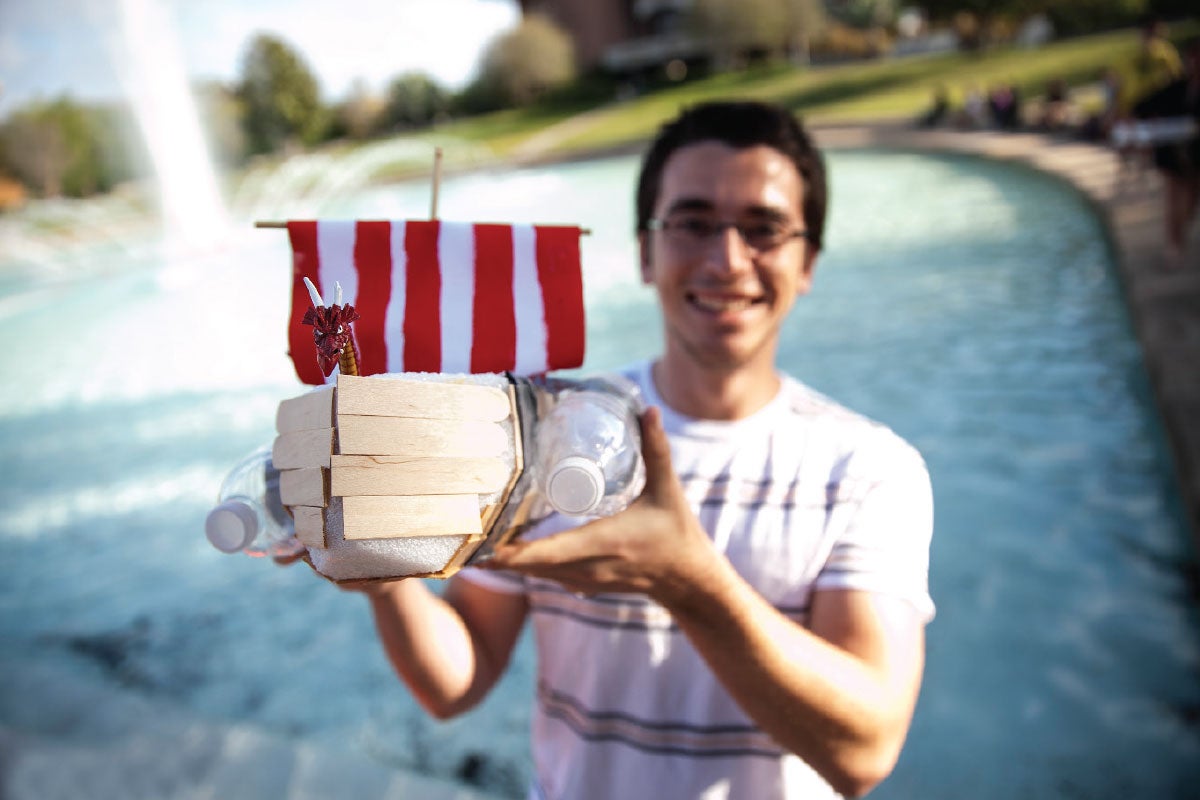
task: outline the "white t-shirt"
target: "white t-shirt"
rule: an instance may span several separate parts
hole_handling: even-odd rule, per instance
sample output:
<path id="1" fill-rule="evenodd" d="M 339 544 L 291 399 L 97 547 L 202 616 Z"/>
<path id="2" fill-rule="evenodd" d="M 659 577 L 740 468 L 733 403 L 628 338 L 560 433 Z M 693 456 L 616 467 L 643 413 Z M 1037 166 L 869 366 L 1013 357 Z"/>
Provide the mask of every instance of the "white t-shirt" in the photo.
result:
<path id="1" fill-rule="evenodd" d="M 673 412 L 658 397 L 646 362 L 624 372 L 640 386 L 648 403 L 661 408 L 675 470 L 704 529 L 742 577 L 786 616 L 806 625 L 812 592 L 830 588 L 852 588 L 904 598 L 928 621 L 935 612 L 926 586 L 932 525 L 932 498 L 927 470 L 919 454 L 890 430 L 846 409 L 786 376 L 779 396 L 753 416 L 733 422 L 698 421 Z M 458 574 L 493 591 L 527 594 L 538 654 L 537 699 L 532 731 L 535 778 L 529 797 L 553 800 L 675 800 L 679 798 L 824 798 L 838 795 L 799 758 L 786 752 L 752 722 L 719 683 L 664 608 L 640 595 L 611 594 L 581 599 L 551 581 L 469 569 Z M 541 536 L 578 526 L 582 519 L 551 516 L 528 536 Z"/>

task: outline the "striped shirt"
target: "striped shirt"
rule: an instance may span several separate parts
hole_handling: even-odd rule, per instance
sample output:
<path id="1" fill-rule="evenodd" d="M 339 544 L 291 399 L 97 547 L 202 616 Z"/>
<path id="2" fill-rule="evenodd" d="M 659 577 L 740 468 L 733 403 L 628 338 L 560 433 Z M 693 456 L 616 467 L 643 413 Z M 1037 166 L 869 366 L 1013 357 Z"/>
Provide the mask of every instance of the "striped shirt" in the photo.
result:
<path id="1" fill-rule="evenodd" d="M 658 397 L 646 362 L 625 372 L 640 386 L 648 402 L 661 408 L 675 467 L 687 497 L 705 530 L 743 578 L 787 617 L 806 625 L 812 593 L 824 589 L 858 589 L 904 598 L 928 621 L 934 612 L 927 586 L 928 554 L 932 528 L 932 499 L 927 471 L 919 454 L 890 430 L 847 410 L 787 376 L 778 397 L 750 418 L 729 422 L 695 420 L 673 412 Z M 533 722 L 534 785 L 529 796 L 548 800 L 718 798 L 826 798 L 837 794 L 799 758 L 784 751 L 743 713 L 662 607 L 641 595 L 612 594 L 580 599 L 551 581 L 466 569 L 462 577 L 497 591 L 527 594 L 538 654 L 536 707 Z M 529 535 L 547 535 L 579 525 L 579 519 L 552 516 Z"/>

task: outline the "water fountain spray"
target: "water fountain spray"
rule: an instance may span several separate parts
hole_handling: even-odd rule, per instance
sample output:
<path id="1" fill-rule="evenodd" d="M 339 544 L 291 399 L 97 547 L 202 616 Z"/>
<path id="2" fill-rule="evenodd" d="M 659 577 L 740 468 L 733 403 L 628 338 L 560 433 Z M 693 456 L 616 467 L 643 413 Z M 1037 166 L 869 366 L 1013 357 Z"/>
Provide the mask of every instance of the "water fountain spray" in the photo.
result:
<path id="1" fill-rule="evenodd" d="M 159 196 L 164 225 L 169 238 L 193 246 L 217 240 L 228 227 L 226 212 L 218 187 L 214 167 L 204 139 L 172 24 L 166 12 L 156 0 L 120 0 L 121 38 L 115 53 L 119 74 L 148 148 L 158 179 Z"/>

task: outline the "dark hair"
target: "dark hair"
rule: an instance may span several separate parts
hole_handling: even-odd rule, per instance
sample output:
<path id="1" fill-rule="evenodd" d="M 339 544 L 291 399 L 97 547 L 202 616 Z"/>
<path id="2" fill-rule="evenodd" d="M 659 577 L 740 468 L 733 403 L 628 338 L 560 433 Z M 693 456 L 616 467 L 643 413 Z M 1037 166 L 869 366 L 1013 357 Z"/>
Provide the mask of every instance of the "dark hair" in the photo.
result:
<path id="1" fill-rule="evenodd" d="M 671 155 L 683 147 L 705 141 L 716 141 L 738 149 L 763 145 L 774 148 L 791 160 L 802 179 L 802 215 L 812 246 L 819 251 L 822 245 L 827 203 L 827 187 L 823 159 L 798 119 L 784 107 L 756 102 L 727 102 L 706 103 L 687 108 L 674 120 L 663 126 L 644 157 L 639 178 L 636 198 L 637 232 L 646 232 L 660 193 L 663 170 Z"/>

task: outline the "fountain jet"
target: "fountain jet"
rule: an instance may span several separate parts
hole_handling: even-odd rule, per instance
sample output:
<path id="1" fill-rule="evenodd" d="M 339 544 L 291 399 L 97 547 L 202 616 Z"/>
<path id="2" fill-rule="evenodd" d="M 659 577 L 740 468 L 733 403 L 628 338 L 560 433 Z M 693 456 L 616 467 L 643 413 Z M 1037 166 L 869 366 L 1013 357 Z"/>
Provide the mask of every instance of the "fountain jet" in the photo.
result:
<path id="1" fill-rule="evenodd" d="M 184 69 L 182 56 L 168 15 L 156 0 L 121 0 L 121 35 L 117 53 L 118 71 L 149 151 L 158 179 L 159 200 L 167 238 L 189 246 L 211 243 L 223 236 L 228 228 L 228 219 L 218 186 L 212 160 L 202 133 L 198 114 Z"/>

